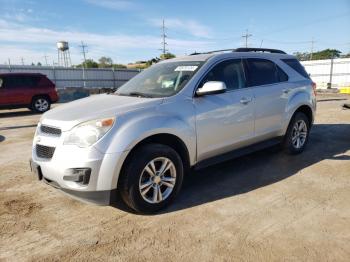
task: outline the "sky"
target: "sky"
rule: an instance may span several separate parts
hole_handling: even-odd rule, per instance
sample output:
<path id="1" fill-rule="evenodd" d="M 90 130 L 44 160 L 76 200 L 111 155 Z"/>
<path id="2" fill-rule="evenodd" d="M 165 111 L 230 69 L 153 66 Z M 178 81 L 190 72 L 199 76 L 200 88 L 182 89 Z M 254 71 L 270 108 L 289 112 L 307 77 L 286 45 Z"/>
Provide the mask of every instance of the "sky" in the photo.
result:
<path id="1" fill-rule="evenodd" d="M 333 47 L 345 53 L 350 53 L 350 0 L 291 0 L 287 1 L 267 0 L 230 0 L 201 1 L 191 0 L 85 0 L 0 0 L 0 63 L 23 64 L 39 63 L 52 65 L 57 62 L 56 42 L 62 40 L 69 42 L 72 64 L 80 64 L 83 60 L 80 44 L 82 40 L 87 46 L 87 57 L 96 60 L 102 56 L 112 57 L 114 63 L 128 63 L 152 58 L 161 55 L 161 29 L 162 19 L 165 19 L 167 49 L 178 56 L 197 52 L 240 47 L 245 46 L 245 41 L 242 35 L 249 31 L 248 46 L 284 49 L 289 53 L 298 52 L 310 52 L 313 45 L 315 51 Z"/>

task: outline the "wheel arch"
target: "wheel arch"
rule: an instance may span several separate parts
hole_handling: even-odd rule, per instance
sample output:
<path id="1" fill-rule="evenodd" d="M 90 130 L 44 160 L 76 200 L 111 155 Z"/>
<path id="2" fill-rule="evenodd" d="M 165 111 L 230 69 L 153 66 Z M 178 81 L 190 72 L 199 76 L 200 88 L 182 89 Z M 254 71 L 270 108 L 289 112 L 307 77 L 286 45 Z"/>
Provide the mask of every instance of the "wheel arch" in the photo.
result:
<path id="1" fill-rule="evenodd" d="M 161 133 L 157 134 L 151 135 L 143 139 L 136 144 L 130 151 L 126 157 L 122 165 L 120 174 L 121 172 L 122 174 L 125 168 L 139 148 L 146 144 L 149 144 L 154 143 L 166 145 L 170 147 L 176 151 L 180 156 L 183 162 L 184 166 L 184 171 L 185 173 L 189 170 L 190 166 L 190 157 L 189 152 L 184 141 L 177 136 L 173 134 L 167 133 Z"/>
<path id="2" fill-rule="evenodd" d="M 313 123 L 314 115 L 313 117 L 313 112 L 310 106 L 306 105 L 302 105 L 298 107 L 294 112 L 291 119 L 293 118 L 295 114 L 299 112 L 304 113 L 307 117 L 309 121 L 309 124 L 312 125 Z"/>

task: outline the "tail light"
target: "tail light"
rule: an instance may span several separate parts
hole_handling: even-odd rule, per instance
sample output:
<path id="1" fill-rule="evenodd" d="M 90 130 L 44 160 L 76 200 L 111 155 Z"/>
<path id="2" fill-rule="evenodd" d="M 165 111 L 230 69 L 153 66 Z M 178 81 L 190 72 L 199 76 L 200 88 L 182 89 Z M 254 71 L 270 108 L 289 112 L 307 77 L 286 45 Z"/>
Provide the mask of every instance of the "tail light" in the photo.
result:
<path id="1" fill-rule="evenodd" d="M 312 86 L 315 97 L 317 93 L 316 92 L 316 88 L 317 86 L 315 82 L 312 82 Z"/>

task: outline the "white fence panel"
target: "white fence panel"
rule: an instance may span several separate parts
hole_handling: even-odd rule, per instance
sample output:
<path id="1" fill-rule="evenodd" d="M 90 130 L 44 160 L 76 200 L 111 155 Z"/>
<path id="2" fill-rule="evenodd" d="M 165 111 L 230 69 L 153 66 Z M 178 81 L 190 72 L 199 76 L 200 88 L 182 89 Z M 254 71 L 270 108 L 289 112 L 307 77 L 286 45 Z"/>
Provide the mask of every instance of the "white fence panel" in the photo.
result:
<path id="1" fill-rule="evenodd" d="M 303 61 L 301 62 L 313 80 L 317 84 L 317 88 L 324 89 L 331 83 L 331 88 L 337 88 L 346 87 L 350 86 L 350 58 L 340 58 L 338 59 L 333 59 L 321 60 Z M 331 67 L 333 62 L 333 68 Z"/>

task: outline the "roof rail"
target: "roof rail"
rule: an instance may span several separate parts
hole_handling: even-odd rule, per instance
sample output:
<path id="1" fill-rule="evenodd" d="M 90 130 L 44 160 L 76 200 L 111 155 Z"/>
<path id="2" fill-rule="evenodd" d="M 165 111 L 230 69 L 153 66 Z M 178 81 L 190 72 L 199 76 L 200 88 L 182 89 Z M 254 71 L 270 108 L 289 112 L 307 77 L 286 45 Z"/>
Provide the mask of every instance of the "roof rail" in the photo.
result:
<path id="1" fill-rule="evenodd" d="M 260 48 L 238 48 L 233 51 L 235 52 L 267 52 L 272 53 L 287 54 L 284 51 L 276 49 Z"/>
<path id="2" fill-rule="evenodd" d="M 223 49 L 219 50 L 216 50 L 204 52 L 195 52 L 189 55 L 195 55 L 204 54 L 208 54 L 220 52 L 225 52 L 229 51 L 233 52 L 237 49 Z"/>
<path id="3" fill-rule="evenodd" d="M 227 51 L 236 52 L 266 52 L 273 53 L 286 54 L 284 51 L 276 49 L 260 48 L 239 48 L 235 49 L 226 49 L 216 50 L 204 52 L 195 52 L 189 55 L 209 54 L 221 52 L 229 52 Z"/>

